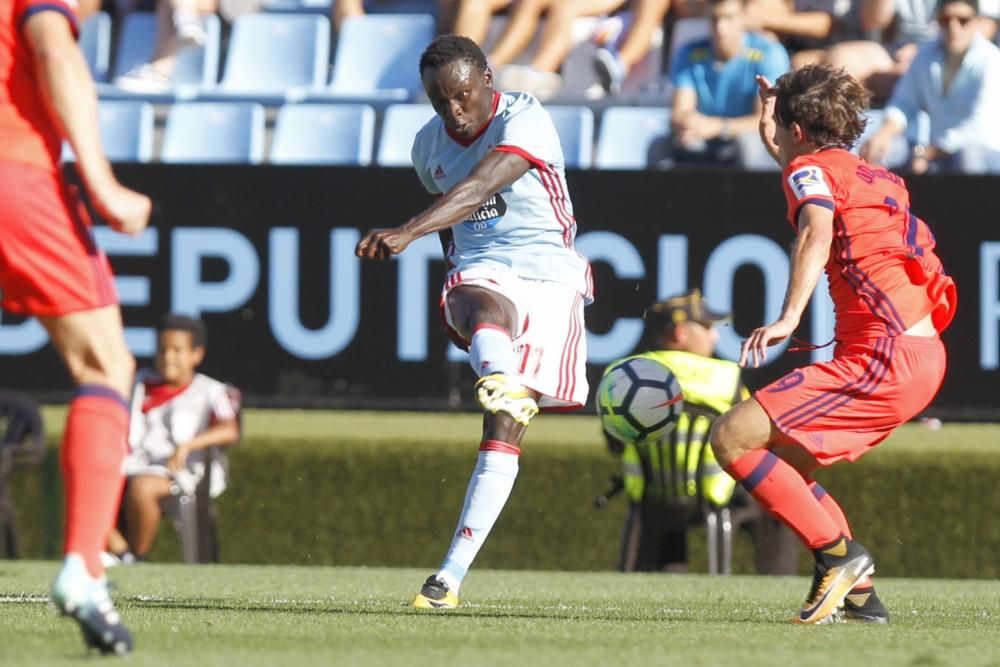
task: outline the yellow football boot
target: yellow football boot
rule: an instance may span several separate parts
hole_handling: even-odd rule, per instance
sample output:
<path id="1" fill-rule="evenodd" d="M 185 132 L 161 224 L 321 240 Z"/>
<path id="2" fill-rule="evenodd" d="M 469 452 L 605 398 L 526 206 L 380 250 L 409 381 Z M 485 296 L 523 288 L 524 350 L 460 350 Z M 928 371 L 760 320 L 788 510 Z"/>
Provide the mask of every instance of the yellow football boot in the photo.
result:
<path id="1" fill-rule="evenodd" d="M 527 425 L 533 416 L 538 413 L 539 409 L 531 391 L 505 374 L 497 373 L 481 377 L 475 384 L 475 393 L 478 403 L 487 411 L 491 413 L 504 412 L 521 424 Z"/>
<path id="2" fill-rule="evenodd" d="M 457 596 L 450 591 L 446 583 L 432 574 L 425 582 L 420 591 L 413 600 L 412 607 L 420 609 L 453 609 L 459 606 L 459 600 Z"/>

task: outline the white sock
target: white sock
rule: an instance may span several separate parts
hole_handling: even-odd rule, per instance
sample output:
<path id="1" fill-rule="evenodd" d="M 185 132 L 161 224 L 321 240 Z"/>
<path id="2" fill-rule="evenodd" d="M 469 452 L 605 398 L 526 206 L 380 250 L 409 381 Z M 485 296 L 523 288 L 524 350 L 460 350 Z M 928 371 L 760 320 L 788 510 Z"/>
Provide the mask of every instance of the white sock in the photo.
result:
<path id="1" fill-rule="evenodd" d="M 519 450 L 514 446 L 494 441 L 485 441 L 484 446 L 494 444 L 508 451 L 481 450 L 468 487 L 455 536 L 437 576 L 445 582 L 453 593 L 457 594 L 462 581 L 472 563 L 489 534 L 509 496 L 518 472 Z"/>
<path id="2" fill-rule="evenodd" d="M 495 373 L 504 373 L 512 376 L 516 370 L 516 359 L 511 338 L 507 331 L 498 326 L 487 324 L 482 324 L 476 327 L 470 342 L 469 357 L 470 364 L 479 377 Z"/>

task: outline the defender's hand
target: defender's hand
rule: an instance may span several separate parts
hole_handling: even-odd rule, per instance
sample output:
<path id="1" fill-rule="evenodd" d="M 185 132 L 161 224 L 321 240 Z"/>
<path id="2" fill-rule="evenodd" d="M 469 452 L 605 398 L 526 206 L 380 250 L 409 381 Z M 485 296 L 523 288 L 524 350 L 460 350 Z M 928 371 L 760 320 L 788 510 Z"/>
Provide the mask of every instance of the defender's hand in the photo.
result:
<path id="1" fill-rule="evenodd" d="M 761 114 L 758 129 L 761 140 L 769 154 L 780 165 L 779 149 L 775 139 L 776 129 L 776 123 L 774 116 L 776 97 L 773 91 L 772 84 L 767 78 L 758 74 L 755 78 L 758 85 L 758 92 L 761 103 Z"/>
<path id="2" fill-rule="evenodd" d="M 739 361 L 740 366 L 745 367 L 752 358 L 754 368 L 760 367 L 760 363 L 767 360 L 767 347 L 780 343 L 789 337 L 794 331 L 797 323 L 786 322 L 781 319 L 771 324 L 754 330 L 748 339 L 742 343 Z"/>
<path id="3" fill-rule="evenodd" d="M 152 203 L 149 197 L 127 188 L 115 181 L 100 189 L 90 193 L 93 206 L 96 211 L 107 223 L 111 228 L 118 232 L 134 236 L 143 231 L 148 224 L 152 209 Z"/>
<path id="4" fill-rule="evenodd" d="M 387 259 L 404 251 L 413 240 L 413 236 L 400 227 L 389 229 L 376 229 L 369 232 L 358 244 L 355 251 L 356 256 L 363 259 L 374 259 L 378 260 Z"/>

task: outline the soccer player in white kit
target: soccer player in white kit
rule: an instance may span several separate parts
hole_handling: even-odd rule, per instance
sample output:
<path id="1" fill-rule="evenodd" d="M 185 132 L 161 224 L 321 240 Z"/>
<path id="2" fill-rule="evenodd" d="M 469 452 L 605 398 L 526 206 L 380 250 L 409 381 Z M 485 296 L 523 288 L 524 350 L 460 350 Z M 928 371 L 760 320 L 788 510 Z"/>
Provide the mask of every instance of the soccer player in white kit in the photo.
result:
<path id="1" fill-rule="evenodd" d="M 493 75 L 480 48 L 468 38 L 446 34 L 434 40 L 421 55 L 420 70 L 423 86 L 437 114 L 416 135 L 412 153 L 415 169 L 427 190 L 438 197 L 433 205 L 397 228 L 372 230 L 359 242 L 355 253 L 363 259 L 386 259 L 405 250 L 415 239 L 439 231 L 446 236 L 449 271 L 441 297 L 446 327 L 454 340 L 469 351 L 470 364 L 480 377 L 474 386 L 477 400 L 486 412 L 479 457 L 469 485 L 453 541 L 439 571 L 428 578 L 412 604 L 419 608 L 445 609 L 457 607 L 460 584 L 506 503 L 516 477 L 522 437 L 528 424 L 540 408 L 577 409 L 587 400 L 584 305 L 593 301 L 590 263 L 573 249 L 576 227 L 565 179 L 562 149 L 551 118 L 534 97 L 523 93 L 502 93 L 493 89 Z"/>

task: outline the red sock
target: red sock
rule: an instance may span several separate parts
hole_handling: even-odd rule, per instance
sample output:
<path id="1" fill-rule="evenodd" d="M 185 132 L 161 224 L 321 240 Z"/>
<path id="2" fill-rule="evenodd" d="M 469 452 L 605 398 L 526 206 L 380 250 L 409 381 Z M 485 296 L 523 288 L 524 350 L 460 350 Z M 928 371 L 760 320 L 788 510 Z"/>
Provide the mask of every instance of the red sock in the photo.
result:
<path id="1" fill-rule="evenodd" d="M 808 485 L 813 494 L 827 513 L 840 528 L 843 534 L 849 539 L 853 539 L 853 535 L 848 521 L 844 512 L 835 499 L 820 485 L 817 482 L 813 481 Z M 856 584 L 852 590 L 870 588 L 872 585 L 870 578 L 866 576 Z"/>
<path id="2" fill-rule="evenodd" d="M 814 497 L 802 476 L 791 466 L 767 449 L 756 449 L 744 455 L 725 469 L 735 479 L 770 513 L 788 526 L 810 550 L 821 548 L 834 542 L 842 536 L 842 530 Z"/>
<path id="3" fill-rule="evenodd" d="M 70 406 L 62 447 L 61 458 L 64 480 L 66 516 L 64 553 L 79 553 L 84 559 L 91 576 L 100 576 L 104 570 L 99 557 L 112 527 L 119 507 L 124 479 L 122 468 L 129 417 L 128 406 L 119 394 L 110 388 L 96 385 L 84 385 L 79 388 Z"/>
<path id="4" fill-rule="evenodd" d="M 809 485 L 810 490 L 823 508 L 838 526 L 843 534 L 850 539 L 854 538 L 848 521 L 842 509 L 834 498 L 820 485 L 813 480 Z"/>

